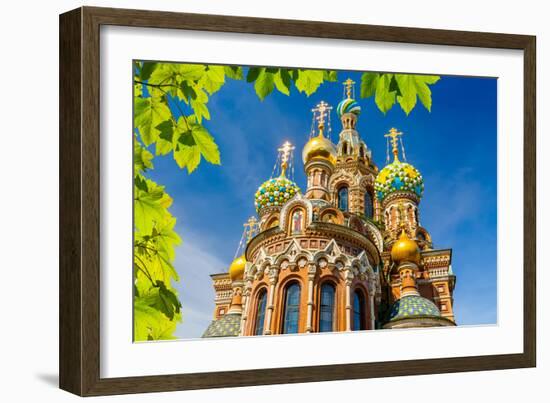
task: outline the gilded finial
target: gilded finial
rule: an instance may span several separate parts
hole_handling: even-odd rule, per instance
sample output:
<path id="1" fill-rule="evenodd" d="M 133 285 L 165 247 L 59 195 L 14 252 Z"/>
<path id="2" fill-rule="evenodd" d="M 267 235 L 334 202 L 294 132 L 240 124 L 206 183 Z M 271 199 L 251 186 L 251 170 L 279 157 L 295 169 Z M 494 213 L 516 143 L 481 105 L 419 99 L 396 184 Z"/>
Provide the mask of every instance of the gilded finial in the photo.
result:
<path id="1" fill-rule="evenodd" d="M 330 105 L 323 101 L 321 101 L 316 107 L 312 109 L 312 111 L 318 123 L 319 135 L 323 136 L 324 132 L 325 124 L 325 120 L 328 114 L 332 109 Z"/>
<path id="2" fill-rule="evenodd" d="M 399 132 L 397 129 L 392 127 L 389 132 L 383 136 L 390 138 L 391 139 L 392 147 L 392 152 L 394 156 L 394 160 L 397 161 L 399 160 L 398 155 L 398 138 L 403 135 L 403 132 Z"/>
<path id="3" fill-rule="evenodd" d="M 343 84 L 345 87 L 346 95 L 348 99 L 351 99 L 352 97 L 352 93 L 353 85 L 356 83 L 350 78 L 349 78 L 343 82 Z"/>
<path id="4" fill-rule="evenodd" d="M 281 176 L 285 176 L 286 171 L 288 167 L 288 163 L 290 155 L 290 154 L 295 148 L 290 142 L 286 141 L 278 150 L 281 154 Z"/>

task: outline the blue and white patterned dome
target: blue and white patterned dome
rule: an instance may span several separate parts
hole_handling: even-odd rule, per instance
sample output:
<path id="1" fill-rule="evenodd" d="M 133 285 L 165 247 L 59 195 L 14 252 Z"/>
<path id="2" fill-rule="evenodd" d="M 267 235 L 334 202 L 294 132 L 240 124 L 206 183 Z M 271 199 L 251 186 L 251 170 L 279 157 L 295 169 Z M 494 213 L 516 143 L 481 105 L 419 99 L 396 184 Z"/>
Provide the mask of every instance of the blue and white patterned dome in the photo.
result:
<path id="1" fill-rule="evenodd" d="M 338 104 L 337 109 L 337 113 L 340 118 L 343 114 L 349 113 L 352 113 L 358 116 L 361 112 L 361 108 L 359 104 L 353 99 L 349 98 L 343 100 Z"/>

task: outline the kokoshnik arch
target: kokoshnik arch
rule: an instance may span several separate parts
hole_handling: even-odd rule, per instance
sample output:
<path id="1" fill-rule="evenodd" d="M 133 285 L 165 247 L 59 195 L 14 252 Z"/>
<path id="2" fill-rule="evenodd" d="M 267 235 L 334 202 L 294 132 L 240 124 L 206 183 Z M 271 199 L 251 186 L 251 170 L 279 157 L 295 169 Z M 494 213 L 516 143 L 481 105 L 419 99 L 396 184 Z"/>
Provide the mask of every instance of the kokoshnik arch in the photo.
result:
<path id="1" fill-rule="evenodd" d="M 380 171 L 373 161 L 372 153 L 355 128 L 362 108 L 354 99 L 354 82 L 349 79 L 344 82 L 345 94 L 336 110 L 342 125 L 337 145 L 333 144 L 325 134 L 328 117 L 332 108 L 322 101 L 312 110 L 318 128 L 301 151 L 308 186 L 303 194 L 292 178 L 293 146 L 287 142 L 280 148 L 276 165 L 279 175 L 271 178 L 261 185 L 255 195 L 255 204 L 259 219 L 252 217 L 246 224 L 236 258 L 227 272 L 212 275 L 215 297 L 214 319 L 202 337 L 219 337 L 443 326 L 455 326 L 453 310 L 453 292 L 456 280 L 451 268 L 451 249 L 433 249 L 430 234 L 420 223 L 419 207 L 424 187 L 422 175 L 413 165 L 400 160 L 399 146 L 401 133 L 393 127 L 386 136 L 391 144 L 393 160 Z M 401 159 L 405 160 L 405 152 L 401 141 Z"/>

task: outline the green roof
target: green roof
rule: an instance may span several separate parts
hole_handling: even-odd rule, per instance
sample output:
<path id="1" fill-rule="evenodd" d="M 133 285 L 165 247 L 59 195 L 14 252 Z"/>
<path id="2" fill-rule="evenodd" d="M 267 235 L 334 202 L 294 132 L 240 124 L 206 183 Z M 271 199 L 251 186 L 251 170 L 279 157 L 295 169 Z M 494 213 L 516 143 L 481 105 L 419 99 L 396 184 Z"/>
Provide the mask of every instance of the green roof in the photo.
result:
<path id="1" fill-rule="evenodd" d="M 202 336 L 203 338 L 220 337 L 234 337 L 238 336 L 240 332 L 241 318 L 241 314 L 237 313 L 228 313 L 221 317 L 220 319 L 212 321 Z"/>

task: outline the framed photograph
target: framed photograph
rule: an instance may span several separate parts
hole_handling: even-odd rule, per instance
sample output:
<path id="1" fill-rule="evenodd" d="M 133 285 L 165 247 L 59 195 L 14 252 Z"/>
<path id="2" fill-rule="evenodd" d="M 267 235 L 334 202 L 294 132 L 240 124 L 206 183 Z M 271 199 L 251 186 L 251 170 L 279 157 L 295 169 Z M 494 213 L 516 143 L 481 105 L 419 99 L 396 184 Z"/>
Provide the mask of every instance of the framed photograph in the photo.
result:
<path id="1" fill-rule="evenodd" d="M 60 15 L 60 388 L 83 396 L 532 367 L 536 364 L 535 281 L 536 191 L 535 148 L 535 40 L 533 36 L 83 7 Z"/>

